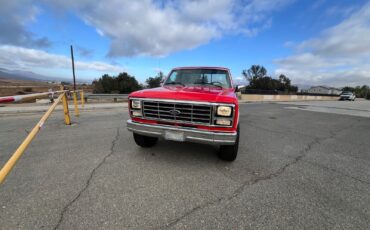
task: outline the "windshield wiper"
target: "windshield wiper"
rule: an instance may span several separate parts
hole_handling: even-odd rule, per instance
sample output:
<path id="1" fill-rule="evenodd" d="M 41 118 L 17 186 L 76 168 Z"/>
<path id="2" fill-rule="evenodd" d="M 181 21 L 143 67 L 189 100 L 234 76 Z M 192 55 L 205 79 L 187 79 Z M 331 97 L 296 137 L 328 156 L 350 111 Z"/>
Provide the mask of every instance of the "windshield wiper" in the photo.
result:
<path id="1" fill-rule="evenodd" d="M 214 82 L 208 83 L 204 82 L 202 83 L 195 83 L 198 85 L 210 85 L 218 87 L 222 89 L 224 88 L 220 85 L 218 85 L 214 84 L 218 82 Z"/>
<path id="2" fill-rule="evenodd" d="M 165 83 L 165 85 L 178 85 L 185 86 L 183 83 L 179 82 L 172 81 L 172 82 Z"/>

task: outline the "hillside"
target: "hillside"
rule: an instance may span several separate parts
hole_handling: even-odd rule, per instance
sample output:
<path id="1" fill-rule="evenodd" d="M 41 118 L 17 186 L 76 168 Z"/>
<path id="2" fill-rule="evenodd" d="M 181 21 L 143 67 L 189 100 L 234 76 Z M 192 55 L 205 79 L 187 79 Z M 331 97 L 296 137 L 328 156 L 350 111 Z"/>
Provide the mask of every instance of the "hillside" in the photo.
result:
<path id="1" fill-rule="evenodd" d="M 62 78 L 46 76 L 39 74 L 37 74 L 31 71 L 15 70 L 11 70 L 3 68 L 0 68 L 0 79 L 8 79 L 17 80 L 36 81 L 45 81 L 43 82 L 50 81 L 62 81 L 69 82 L 72 80 L 70 79 Z"/>
<path id="2" fill-rule="evenodd" d="M 9 79 L 2 76 L 0 76 L 0 96 L 3 96 L 18 95 L 31 93 L 44 92 L 48 91 L 50 89 L 55 90 L 59 89 L 60 85 L 58 84 L 54 84 L 45 82 L 37 81 L 25 80 L 13 79 Z"/>

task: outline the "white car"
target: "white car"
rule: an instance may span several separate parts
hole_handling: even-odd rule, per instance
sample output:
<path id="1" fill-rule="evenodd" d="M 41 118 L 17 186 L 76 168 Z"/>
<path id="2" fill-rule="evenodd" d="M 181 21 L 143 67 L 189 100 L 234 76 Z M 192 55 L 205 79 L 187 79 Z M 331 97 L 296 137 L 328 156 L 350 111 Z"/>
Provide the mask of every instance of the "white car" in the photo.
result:
<path id="1" fill-rule="evenodd" d="M 341 94 L 339 100 L 347 100 L 354 101 L 356 97 L 352 92 L 345 92 Z"/>

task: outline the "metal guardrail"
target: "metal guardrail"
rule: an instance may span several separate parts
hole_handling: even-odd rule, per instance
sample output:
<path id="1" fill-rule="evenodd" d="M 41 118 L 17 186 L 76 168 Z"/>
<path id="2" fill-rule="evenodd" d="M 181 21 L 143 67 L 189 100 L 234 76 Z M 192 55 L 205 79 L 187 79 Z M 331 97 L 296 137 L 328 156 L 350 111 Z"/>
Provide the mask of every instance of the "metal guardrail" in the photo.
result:
<path id="1" fill-rule="evenodd" d="M 326 96 L 337 97 L 340 95 L 332 94 L 327 94 L 311 93 L 299 92 L 289 91 L 271 90 L 250 89 L 249 89 L 243 89 L 242 91 L 241 89 L 241 94 L 246 95 L 250 94 L 267 95 L 301 95 L 320 96 Z"/>
<path id="2" fill-rule="evenodd" d="M 84 97 L 84 99 L 87 103 L 88 99 L 113 99 L 115 103 L 116 101 L 117 103 L 117 99 L 128 99 L 128 94 L 96 94 L 86 93 Z"/>
<path id="3" fill-rule="evenodd" d="M 44 97 L 48 95 L 60 94 L 50 107 L 40 120 L 17 149 L 3 167 L 0 171 L 0 183 L 1 185 L 17 162 L 34 138 L 41 129 L 48 118 L 59 103 L 62 102 L 63 106 L 64 116 L 66 125 L 70 125 L 71 123 L 68 106 L 67 95 L 65 94 L 69 91 L 64 90 L 60 90 L 62 91 L 49 92 L 34 94 L 18 96 L 0 97 L 0 103 L 4 103 L 15 102 L 21 101 L 25 99 L 34 98 Z M 72 91 L 75 108 L 75 116 L 78 116 L 79 114 L 77 102 L 77 92 L 80 92 L 81 102 L 82 106 L 84 103 L 83 91 Z M 63 89 L 63 87 L 60 88 Z"/>

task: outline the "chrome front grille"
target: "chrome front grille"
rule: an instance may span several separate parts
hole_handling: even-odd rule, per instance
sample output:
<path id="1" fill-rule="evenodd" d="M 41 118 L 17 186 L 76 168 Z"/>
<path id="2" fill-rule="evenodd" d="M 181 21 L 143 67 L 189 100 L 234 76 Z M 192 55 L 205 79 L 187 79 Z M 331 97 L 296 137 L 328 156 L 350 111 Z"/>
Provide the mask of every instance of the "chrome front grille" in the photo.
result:
<path id="1" fill-rule="evenodd" d="M 212 124 L 212 106 L 210 105 L 195 104 L 185 103 L 169 102 L 157 101 L 143 101 L 143 117 L 149 119 L 178 122 L 185 123 L 193 123 L 209 125 Z"/>

